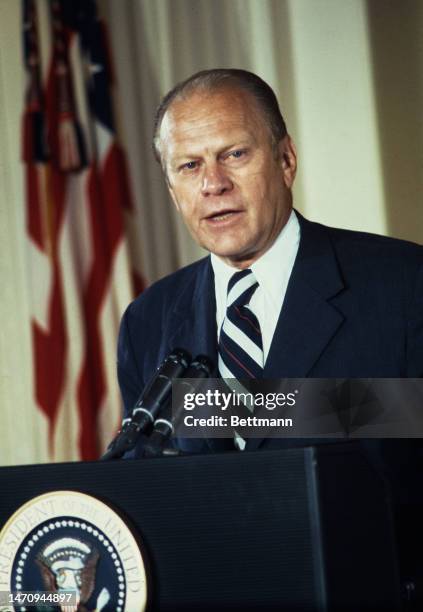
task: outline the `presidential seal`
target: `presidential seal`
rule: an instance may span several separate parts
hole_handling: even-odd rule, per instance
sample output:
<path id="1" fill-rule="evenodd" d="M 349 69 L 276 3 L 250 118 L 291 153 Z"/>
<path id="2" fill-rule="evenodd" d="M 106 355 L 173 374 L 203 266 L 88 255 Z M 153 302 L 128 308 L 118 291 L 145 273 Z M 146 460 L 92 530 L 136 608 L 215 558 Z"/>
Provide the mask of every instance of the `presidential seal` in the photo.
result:
<path id="1" fill-rule="evenodd" d="M 18 509 L 9 520 L 0 533 L 0 591 L 9 591 L 15 594 L 33 592 L 49 594 L 49 599 L 45 598 L 41 610 L 71 612 L 143 612 L 147 603 L 147 584 L 145 567 L 141 550 L 133 534 L 117 513 L 100 500 L 82 493 L 71 491 L 55 491 L 34 498 Z M 74 594 L 74 604 L 56 603 L 64 600 L 59 594 Z M 16 605 L 16 597 L 13 610 L 27 610 L 26 605 Z M 38 608 L 32 604 L 31 610 Z"/>

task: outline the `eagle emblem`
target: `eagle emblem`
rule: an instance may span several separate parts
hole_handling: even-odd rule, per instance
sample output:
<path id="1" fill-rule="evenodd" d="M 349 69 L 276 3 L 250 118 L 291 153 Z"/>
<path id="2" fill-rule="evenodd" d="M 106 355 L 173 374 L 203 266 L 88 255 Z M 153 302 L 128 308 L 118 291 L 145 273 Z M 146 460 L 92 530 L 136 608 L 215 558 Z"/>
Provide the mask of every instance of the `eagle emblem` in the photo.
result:
<path id="1" fill-rule="evenodd" d="M 61 605 L 61 612 L 100 612 L 106 606 L 110 599 L 110 592 L 104 587 L 98 595 L 95 608 L 90 610 L 85 606 L 95 590 L 96 571 L 100 555 L 94 547 L 90 547 L 87 543 L 78 539 L 69 537 L 64 537 L 49 543 L 37 556 L 36 562 L 40 570 L 46 590 L 54 592 L 71 592 L 76 594 L 77 605 Z"/>

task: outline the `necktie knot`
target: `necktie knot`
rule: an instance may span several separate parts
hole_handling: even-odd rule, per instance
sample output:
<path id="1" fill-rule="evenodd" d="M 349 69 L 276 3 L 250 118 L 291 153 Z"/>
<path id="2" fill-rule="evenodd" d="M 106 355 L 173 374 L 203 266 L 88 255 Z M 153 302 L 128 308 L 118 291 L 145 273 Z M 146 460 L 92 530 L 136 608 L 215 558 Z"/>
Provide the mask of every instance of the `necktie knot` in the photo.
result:
<path id="1" fill-rule="evenodd" d="M 251 298 L 258 286 L 258 284 L 251 269 L 246 269 L 234 274 L 229 281 L 227 292 L 227 307 L 240 307 L 249 304 Z"/>

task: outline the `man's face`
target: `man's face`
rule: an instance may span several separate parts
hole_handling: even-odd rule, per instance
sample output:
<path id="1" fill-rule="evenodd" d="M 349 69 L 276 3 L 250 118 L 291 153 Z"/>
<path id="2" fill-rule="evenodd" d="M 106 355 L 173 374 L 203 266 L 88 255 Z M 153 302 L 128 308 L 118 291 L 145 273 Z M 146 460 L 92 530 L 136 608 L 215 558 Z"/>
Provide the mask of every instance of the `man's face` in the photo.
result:
<path id="1" fill-rule="evenodd" d="M 272 145 L 270 131 L 252 95 L 239 89 L 227 89 L 213 93 L 197 91 L 185 99 L 174 102 L 166 113 L 161 126 L 161 150 L 171 196 L 195 240 L 203 247 L 228 263 L 241 269 L 249 266 L 270 247 L 289 217 L 292 203 L 291 188 L 295 176 L 296 164 L 295 148 L 288 135 L 278 144 L 278 152 Z"/>

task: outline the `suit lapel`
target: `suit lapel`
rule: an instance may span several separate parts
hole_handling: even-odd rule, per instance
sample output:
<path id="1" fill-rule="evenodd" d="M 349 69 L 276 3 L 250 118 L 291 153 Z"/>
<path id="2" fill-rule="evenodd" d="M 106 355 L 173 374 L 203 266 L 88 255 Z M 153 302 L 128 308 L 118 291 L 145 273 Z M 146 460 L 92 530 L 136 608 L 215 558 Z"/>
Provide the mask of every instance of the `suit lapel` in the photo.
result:
<path id="1" fill-rule="evenodd" d="M 288 286 L 284 302 L 264 369 L 264 377 L 268 379 L 306 377 L 344 321 L 343 315 L 331 304 L 330 300 L 344 289 L 344 284 L 330 239 L 324 227 L 307 221 L 297 213 L 300 222 L 301 232 L 300 246 Z M 263 439 L 249 439 L 247 445 L 247 450 L 253 450 L 261 445 Z"/>
<path id="2" fill-rule="evenodd" d="M 218 378 L 217 359 L 216 303 L 215 299 L 214 276 L 209 256 L 202 263 L 193 283 L 186 285 L 182 291 L 171 318 L 169 328 L 175 330 L 169 340 L 169 349 L 177 347 L 184 348 L 190 352 L 193 358 L 201 354 L 206 355 L 211 358 L 216 367 L 211 377 Z M 203 440 L 203 448 L 214 451 L 227 450 L 228 444 L 226 439 L 207 439 Z M 198 439 L 192 440 L 185 439 L 182 445 L 192 452 L 201 452 L 202 441 Z M 211 407 L 211 414 L 215 414 Z"/>
<path id="3" fill-rule="evenodd" d="M 324 227 L 307 221 L 297 213 L 300 222 L 301 232 L 300 246 L 288 286 L 285 298 L 263 373 L 266 378 L 306 377 L 324 350 L 343 322 L 344 317 L 329 301 L 345 287 L 330 239 Z"/>
<path id="4" fill-rule="evenodd" d="M 175 306 L 169 322 L 169 329 L 174 330 L 169 336 L 169 348 L 180 347 L 190 351 L 193 357 L 202 354 L 209 356 L 217 364 L 216 315 L 216 309 L 213 272 L 209 256 L 201 262 L 200 269 L 191 283 L 187 283 L 183 288 Z"/>

